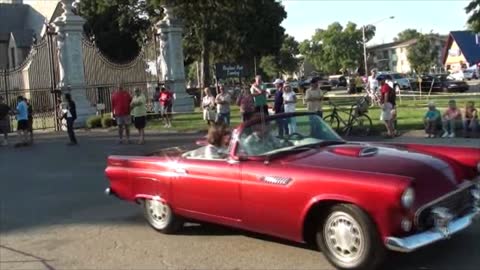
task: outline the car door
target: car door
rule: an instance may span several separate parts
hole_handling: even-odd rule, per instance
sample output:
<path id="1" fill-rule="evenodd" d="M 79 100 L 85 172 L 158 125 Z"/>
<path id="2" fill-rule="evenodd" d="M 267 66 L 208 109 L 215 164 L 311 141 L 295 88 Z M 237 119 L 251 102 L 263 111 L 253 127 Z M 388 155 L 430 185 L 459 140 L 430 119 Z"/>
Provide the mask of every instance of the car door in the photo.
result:
<path id="1" fill-rule="evenodd" d="M 183 158 L 178 164 L 175 170 L 176 176 L 172 183 L 174 206 L 179 213 L 189 217 L 194 218 L 227 224 L 238 223 L 240 219 L 240 163 L 236 161 L 227 161 L 226 159 L 212 160 L 203 159 Z"/>

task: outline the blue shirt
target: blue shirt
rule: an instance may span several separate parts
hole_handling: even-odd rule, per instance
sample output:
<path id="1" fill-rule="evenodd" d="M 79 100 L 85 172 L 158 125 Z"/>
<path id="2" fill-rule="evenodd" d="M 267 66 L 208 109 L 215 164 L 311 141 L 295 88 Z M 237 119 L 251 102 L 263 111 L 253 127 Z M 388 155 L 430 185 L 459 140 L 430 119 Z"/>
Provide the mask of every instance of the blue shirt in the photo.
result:
<path id="1" fill-rule="evenodd" d="M 20 101 L 22 102 L 19 102 L 16 108 L 17 112 L 17 113 L 16 117 L 18 121 L 23 120 L 28 120 L 28 107 L 25 101 Z"/>
<path id="2" fill-rule="evenodd" d="M 274 110 L 276 114 L 285 112 L 284 111 L 283 100 L 283 91 L 279 91 L 277 90 L 275 94 L 274 101 Z"/>
<path id="3" fill-rule="evenodd" d="M 430 120 L 435 120 L 440 118 L 440 113 L 439 111 L 435 109 L 436 110 L 428 110 L 425 116 L 425 118 L 426 118 Z"/>

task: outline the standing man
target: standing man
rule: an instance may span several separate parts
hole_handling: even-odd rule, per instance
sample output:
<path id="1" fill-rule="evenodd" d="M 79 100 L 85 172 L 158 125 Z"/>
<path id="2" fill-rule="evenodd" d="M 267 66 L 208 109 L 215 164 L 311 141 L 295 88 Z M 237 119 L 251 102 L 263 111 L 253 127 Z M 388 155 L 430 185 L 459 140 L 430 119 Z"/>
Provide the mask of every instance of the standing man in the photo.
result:
<path id="1" fill-rule="evenodd" d="M 112 104 L 113 115 L 116 120 L 117 124 L 119 128 L 119 144 L 123 143 L 123 130 L 125 129 L 126 138 L 128 143 L 130 143 L 130 133 L 129 126 L 131 123 L 130 109 L 130 105 L 132 98 L 130 94 L 124 89 L 122 84 L 119 84 L 118 89 L 112 96 L 111 100 Z"/>
<path id="2" fill-rule="evenodd" d="M 284 104 L 283 93 L 284 81 L 280 79 L 276 79 L 273 84 L 274 84 L 277 89 L 275 93 L 274 100 L 274 105 L 273 110 L 275 114 L 285 113 L 284 112 Z M 288 134 L 288 124 L 286 120 L 287 119 L 279 118 L 277 121 L 278 129 L 278 133 L 281 138 L 285 135 Z"/>
<path id="3" fill-rule="evenodd" d="M 159 114 L 160 108 L 160 87 L 158 86 L 155 88 L 155 92 L 153 96 L 154 112 L 157 116 Z"/>
<path id="4" fill-rule="evenodd" d="M 168 90 L 164 87 L 162 87 L 160 93 L 160 98 L 159 100 L 162 107 L 162 115 L 164 116 L 165 122 L 165 127 L 169 129 L 172 125 L 171 124 L 171 116 L 173 104 L 173 98 L 174 100 L 173 93 L 169 90 Z"/>
<path id="5" fill-rule="evenodd" d="M 371 93 L 375 93 L 376 94 L 379 87 L 379 82 L 377 80 L 377 74 L 375 69 L 371 71 L 371 76 L 368 77 L 368 89 Z"/>
<path id="6" fill-rule="evenodd" d="M 28 131 L 30 138 L 29 144 L 33 144 L 33 108 L 31 104 L 28 99 L 24 98 L 25 101 L 27 105 L 28 115 Z"/>
<path id="7" fill-rule="evenodd" d="M 311 79 L 311 87 L 306 91 L 305 98 L 306 103 L 307 107 L 307 111 L 311 112 L 315 112 L 318 113 L 323 119 L 323 111 L 321 102 L 322 102 L 324 94 L 322 90 L 320 89 L 319 84 L 320 78 L 316 77 L 315 77 Z"/>
<path id="8" fill-rule="evenodd" d="M 19 142 L 14 147 L 27 146 L 29 145 L 28 120 L 28 106 L 25 101 L 25 100 L 22 96 L 18 96 L 17 99 L 18 104 L 17 105 L 15 113 L 16 113 L 17 123 L 17 129 L 19 140 Z"/>
<path id="9" fill-rule="evenodd" d="M 262 113 L 266 116 L 268 116 L 268 109 L 267 102 L 266 91 L 262 83 L 262 79 L 260 75 L 255 76 L 255 81 L 252 85 L 251 88 L 251 92 L 253 96 L 254 100 L 255 107 L 255 111 L 258 112 Z"/>
<path id="10" fill-rule="evenodd" d="M 135 94 L 130 104 L 132 109 L 131 110 L 134 122 L 134 127 L 138 130 L 140 138 L 138 142 L 138 144 L 144 144 L 145 142 L 144 130 L 146 125 L 146 118 L 147 114 L 146 103 L 146 99 L 139 88 L 135 88 L 134 93 Z"/>
<path id="11" fill-rule="evenodd" d="M 4 138 L 1 144 L 0 145 L 3 146 L 7 146 L 8 144 L 8 133 L 10 129 L 10 122 L 9 115 L 10 115 L 12 111 L 10 107 L 5 103 L 3 96 L 0 96 L 0 133 L 2 133 Z"/>
<path id="12" fill-rule="evenodd" d="M 219 93 L 217 95 L 215 99 L 215 102 L 217 106 L 217 112 L 216 123 L 220 122 L 226 125 L 226 126 L 230 126 L 230 108 L 231 98 L 229 94 L 225 92 L 224 86 L 219 84 L 218 89 Z"/>
<path id="13" fill-rule="evenodd" d="M 66 119 L 67 125 L 67 130 L 70 141 L 67 145 L 71 146 L 76 145 L 77 145 L 77 141 L 74 132 L 74 122 L 77 118 L 76 105 L 74 101 L 72 99 L 71 94 L 67 93 L 65 95 L 65 100 L 67 104 L 66 109 L 64 109 L 64 113 L 63 117 Z"/>

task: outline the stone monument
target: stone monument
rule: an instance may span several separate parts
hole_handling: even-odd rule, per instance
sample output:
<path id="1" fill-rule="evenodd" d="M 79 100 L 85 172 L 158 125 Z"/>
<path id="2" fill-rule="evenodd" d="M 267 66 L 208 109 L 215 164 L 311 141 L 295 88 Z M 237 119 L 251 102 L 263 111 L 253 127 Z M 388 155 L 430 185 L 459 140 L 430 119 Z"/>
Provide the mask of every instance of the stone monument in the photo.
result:
<path id="1" fill-rule="evenodd" d="M 69 92 L 76 104 L 77 114 L 77 119 L 75 122 L 75 127 L 84 127 L 87 117 L 95 114 L 95 109 L 86 98 L 86 86 L 83 62 L 82 40 L 83 26 L 86 20 L 72 12 L 72 5 L 75 0 L 60 0 L 64 11 L 60 17 L 57 17 L 53 23 L 57 32 L 57 43 L 60 75 L 59 82 L 59 87 L 62 91 L 62 94 Z"/>
<path id="2" fill-rule="evenodd" d="M 175 18 L 172 8 L 167 5 L 163 7 L 165 13 L 165 17 L 155 25 L 159 36 L 160 60 L 161 78 L 166 84 L 169 89 L 175 93 L 175 99 L 173 107 L 174 112 L 193 112 L 194 107 L 192 97 L 186 93 L 186 86 L 183 49 L 182 44 L 182 35 L 183 29 L 182 24 L 179 19 Z"/>

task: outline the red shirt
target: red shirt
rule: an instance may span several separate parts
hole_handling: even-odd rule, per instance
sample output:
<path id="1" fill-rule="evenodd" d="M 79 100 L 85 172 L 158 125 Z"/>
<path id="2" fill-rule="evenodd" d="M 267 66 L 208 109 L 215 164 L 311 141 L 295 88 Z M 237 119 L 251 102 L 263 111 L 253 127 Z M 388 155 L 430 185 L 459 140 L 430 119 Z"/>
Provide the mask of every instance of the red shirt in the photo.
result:
<path id="1" fill-rule="evenodd" d="M 116 116 L 128 116 L 130 113 L 130 103 L 132 99 L 132 98 L 128 92 L 124 91 L 116 91 L 112 96 L 111 100 L 112 102 L 112 106 L 113 114 Z"/>
<path id="2" fill-rule="evenodd" d="M 173 98 L 173 93 L 167 90 L 160 93 L 160 97 L 159 100 L 162 105 L 165 105 L 171 103 Z"/>
<path id="3" fill-rule="evenodd" d="M 382 103 L 385 103 L 389 101 L 385 100 L 385 96 L 390 92 L 390 86 L 386 83 L 384 83 L 381 87 L 380 91 L 381 95 L 381 99 L 380 97 Z"/>

